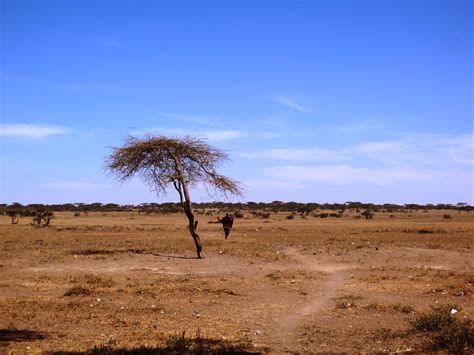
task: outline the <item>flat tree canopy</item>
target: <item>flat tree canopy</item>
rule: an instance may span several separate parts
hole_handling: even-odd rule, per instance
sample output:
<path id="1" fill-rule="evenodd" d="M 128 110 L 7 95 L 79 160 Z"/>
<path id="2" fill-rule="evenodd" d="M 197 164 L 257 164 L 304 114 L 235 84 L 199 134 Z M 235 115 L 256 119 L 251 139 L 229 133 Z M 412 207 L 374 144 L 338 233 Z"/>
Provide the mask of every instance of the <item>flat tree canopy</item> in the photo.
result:
<path id="1" fill-rule="evenodd" d="M 241 191 L 239 183 L 217 172 L 217 168 L 228 159 L 227 154 L 220 150 L 211 146 L 203 140 L 195 137 L 173 138 L 148 134 L 142 139 L 129 136 L 123 146 L 118 148 L 113 148 L 113 152 L 106 158 L 105 169 L 115 176 L 119 181 L 124 182 L 135 176 L 139 177 L 159 195 L 164 194 L 169 187 L 174 187 L 179 194 L 182 207 L 188 219 L 190 232 L 195 242 L 198 258 L 203 258 L 202 247 L 197 230 L 197 222 L 194 218 L 189 189 L 201 183 L 209 194 L 240 195 Z"/>

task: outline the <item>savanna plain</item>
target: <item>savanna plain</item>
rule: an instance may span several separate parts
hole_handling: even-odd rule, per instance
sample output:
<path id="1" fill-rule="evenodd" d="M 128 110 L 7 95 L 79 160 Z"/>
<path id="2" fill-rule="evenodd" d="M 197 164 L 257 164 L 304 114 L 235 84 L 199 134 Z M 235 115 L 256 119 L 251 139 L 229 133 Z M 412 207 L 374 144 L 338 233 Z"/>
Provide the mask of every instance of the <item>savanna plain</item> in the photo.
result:
<path id="1" fill-rule="evenodd" d="M 0 216 L 0 353 L 107 354 L 210 353 L 336 353 L 423 352 L 434 351 L 459 353 L 472 351 L 472 333 L 474 278 L 474 212 L 429 210 L 377 214 L 371 219 L 366 219 L 353 211 L 346 211 L 341 218 L 324 218 L 297 214 L 290 220 L 285 212 L 273 213 L 265 218 L 256 218 L 248 211 L 235 221 L 229 239 L 225 240 L 221 226 L 216 220 L 226 211 L 203 211 L 199 216 L 199 233 L 204 247 L 205 259 L 198 260 L 184 214 L 144 214 L 136 212 L 93 212 L 74 216 L 73 212 L 56 212 L 48 228 L 34 227 L 29 218 L 22 218 L 15 226 L 7 216 Z"/>

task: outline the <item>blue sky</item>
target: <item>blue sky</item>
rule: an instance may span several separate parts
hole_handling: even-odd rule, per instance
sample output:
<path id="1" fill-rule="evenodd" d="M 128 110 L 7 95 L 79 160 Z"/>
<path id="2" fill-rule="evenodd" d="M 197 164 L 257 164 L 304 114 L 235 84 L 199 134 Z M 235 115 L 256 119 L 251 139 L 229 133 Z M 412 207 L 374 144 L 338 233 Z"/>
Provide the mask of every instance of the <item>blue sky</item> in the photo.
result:
<path id="1" fill-rule="evenodd" d="M 473 34 L 474 14 L 472 1 L 338 1 L 45 1 L 3 0 L 0 4 L 1 39 L 0 46 L 0 147 L 1 159 L 0 202 L 45 203 L 90 202 L 135 203 L 178 200 L 174 193 L 158 198 L 137 180 L 121 186 L 102 172 L 103 160 L 113 146 L 120 146 L 127 134 L 140 135 L 145 131 L 172 136 L 194 135 L 208 139 L 209 143 L 226 151 L 232 160 L 222 167 L 222 172 L 242 182 L 246 193 L 239 201 L 261 201 L 439 203 L 474 202 L 473 65 Z M 199 189 L 192 192 L 196 201 L 215 200 Z"/>

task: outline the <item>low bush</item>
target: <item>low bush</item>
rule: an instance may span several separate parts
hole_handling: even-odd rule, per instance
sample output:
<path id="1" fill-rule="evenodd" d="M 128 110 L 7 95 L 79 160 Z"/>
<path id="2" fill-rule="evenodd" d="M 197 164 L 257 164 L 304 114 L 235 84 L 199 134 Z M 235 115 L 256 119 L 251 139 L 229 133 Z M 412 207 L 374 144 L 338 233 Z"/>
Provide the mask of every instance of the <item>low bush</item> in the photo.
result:
<path id="1" fill-rule="evenodd" d="M 88 295 L 92 292 L 91 291 L 89 288 L 79 285 L 75 285 L 67 290 L 64 294 L 64 296 L 68 296 L 66 297 L 73 296 Z"/>
<path id="2" fill-rule="evenodd" d="M 412 331 L 416 333 L 422 333 L 428 336 L 427 350 L 447 350 L 452 353 L 460 354 L 471 353 L 474 349 L 474 330 L 471 319 L 460 319 L 457 315 L 460 310 L 456 305 L 445 305 L 435 309 L 430 313 L 420 315 L 411 321 Z"/>

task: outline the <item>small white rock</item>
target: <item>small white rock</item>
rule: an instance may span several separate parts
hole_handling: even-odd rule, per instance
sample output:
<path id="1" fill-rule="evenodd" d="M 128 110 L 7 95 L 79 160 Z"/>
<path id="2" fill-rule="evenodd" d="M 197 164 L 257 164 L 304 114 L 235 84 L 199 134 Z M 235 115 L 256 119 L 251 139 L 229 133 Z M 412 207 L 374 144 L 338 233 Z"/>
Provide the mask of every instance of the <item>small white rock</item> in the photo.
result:
<path id="1" fill-rule="evenodd" d="M 453 315 L 457 313 L 458 311 L 457 310 L 453 308 L 450 313 Z"/>
<path id="2" fill-rule="evenodd" d="M 256 330 L 255 334 L 257 335 L 261 335 L 263 333 L 259 330 Z"/>

